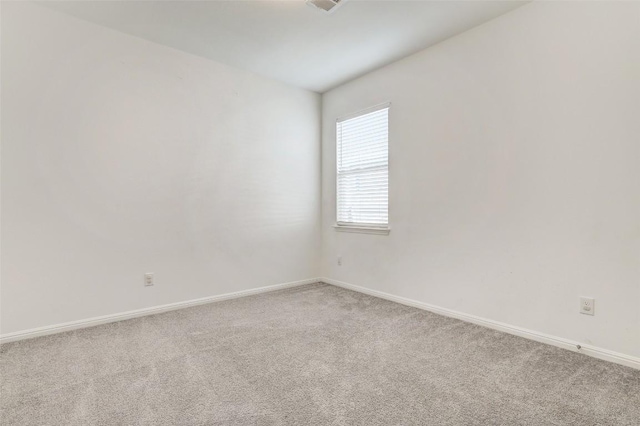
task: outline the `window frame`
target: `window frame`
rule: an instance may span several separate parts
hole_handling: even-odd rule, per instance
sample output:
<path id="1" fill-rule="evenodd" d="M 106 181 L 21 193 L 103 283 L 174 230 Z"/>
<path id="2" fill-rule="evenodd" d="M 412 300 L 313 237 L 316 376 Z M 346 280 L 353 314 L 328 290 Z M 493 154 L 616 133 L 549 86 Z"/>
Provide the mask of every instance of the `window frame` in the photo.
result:
<path id="1" fill-rule="evenodd" d="M 391 134 L 390 130 L 391 126 L 391 102 L 384 102 L 340 117 L 335 120 L 335 126 L 334 130 L 335 140 L 335 157 L 336 161 L 335 168 L 335 195 L 334 199 L 335 203 L 335 209 L 334 213 L 335 223 L 333 226 L 336 231 L 373 234 L 384 235 L 388 235 L 390 231 L 391 216 L 390 201 L 390 186 Z M 388 136 L 387 141 L 387 190 L 388 194 L 387 203 L 387 224 L 339 222 L 338 219 L 339 173 L 338 169 L 339 165 L 339 161 L 338 157 L 339 153 L 338 145 L 340 142 L 338 139 L 338 127 L 339 123 L 381 110 L 387 109 L 388 118 L 387 125 Z"/>

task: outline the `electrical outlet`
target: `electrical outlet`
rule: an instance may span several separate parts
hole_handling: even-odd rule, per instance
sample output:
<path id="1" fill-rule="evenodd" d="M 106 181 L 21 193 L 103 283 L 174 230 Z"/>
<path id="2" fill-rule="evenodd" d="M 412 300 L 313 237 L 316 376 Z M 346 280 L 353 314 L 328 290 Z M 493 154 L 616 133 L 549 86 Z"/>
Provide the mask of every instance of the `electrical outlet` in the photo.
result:
<path id="1" fill-rule="evenodd" d="M 337 257 L 337 262 L 338 266 L 341 266 L 342 264 L 342 257 L 341 255 Z"/>
<path id="2" fill-rule="evenodd" d="M 145 273 L 144 276 L 144 285 L 147 286 L 153 286 L 154 284 L 154 273 Z"/>
<path id="3" fill-rule="evenodd" d="M 595 299 L 591 298 L 584 297 L 580 297 L 580 313 L 588 315 L 594 315 L 595 305 Z"/>

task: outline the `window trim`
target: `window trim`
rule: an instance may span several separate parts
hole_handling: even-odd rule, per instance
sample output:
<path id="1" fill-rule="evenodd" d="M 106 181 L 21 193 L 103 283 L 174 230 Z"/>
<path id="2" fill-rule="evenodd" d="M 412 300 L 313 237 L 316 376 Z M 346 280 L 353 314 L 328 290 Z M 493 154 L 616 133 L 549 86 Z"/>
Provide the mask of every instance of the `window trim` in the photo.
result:
<path id="1" fill-rule="evenodd" d="M 349 224 L 348 225 L 344 224 L 342 225 L 337 223 L 333 226 L 336 231 L 341 232 L 360 233 L 382 235 L 387 235 L 391 232 L 391 228 L 387 226 L 380 226 L 380 227 Z"/>
<path id="2" fill-rule="evenodd" d="M 338 205 L 337 201 L 338 187 L 338 178 L 337 161 L 338 150 L 337 127 L 338 123 L 354 118 L 384 109 L 388 109 L 388 130 L 391 126 L 391 101 L 378 104 L 372 106 L 337 118 L 335 122 L 335 145 L 336 165 L 334 173 L 335 181 L 335 209 L 334 213 L 335 223 L 332 227 L 339 232 L 362 233 L 370 234 L 387 235 L 390 233 L 391 214 L 390 203 L 390 197 L 388 198 L 387 205 L 388 220 L 386 224 L 379 225 L 367 223 L 352 223 L 340 222 L 337 220 L 338 214 Z M 388 183 L 388 191 L 390 187 L 390 172 L 391 146 L 390 142 L 391 138 L 390 130 L 387 141 L 388 145 L 388 158 L 387 165 L 388 175 L 387 179 Z"/>

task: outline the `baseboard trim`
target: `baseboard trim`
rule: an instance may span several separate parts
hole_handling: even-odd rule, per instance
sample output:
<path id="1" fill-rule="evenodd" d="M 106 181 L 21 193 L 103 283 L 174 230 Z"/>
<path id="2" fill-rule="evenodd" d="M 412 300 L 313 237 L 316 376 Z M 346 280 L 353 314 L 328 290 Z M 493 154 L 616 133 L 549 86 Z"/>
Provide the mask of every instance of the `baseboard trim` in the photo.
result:
<path id="1" fill-rule="evenodd" d="M 638 369 L 640 369 L 640 358 L 581 343 L 512 325 L 468 314 L 402 297 L 325 277 L 318 280 L 324 283 L 351 290 L 398 303 L 446 316 L 525 338 L 587 355 L 592 357 Z"/>
<path id="2" fill-rule="evenodd" d="M 216 302 L 259 294 L 313 283 L 320 282 L 319 278 L 308 279 L 272 285 L 229 293 L 151 307 L 107 315 L 69 322 L 19 331 L 0 335 L 0 344 L 17 341 L 74 330 L 150 315 Z"/>

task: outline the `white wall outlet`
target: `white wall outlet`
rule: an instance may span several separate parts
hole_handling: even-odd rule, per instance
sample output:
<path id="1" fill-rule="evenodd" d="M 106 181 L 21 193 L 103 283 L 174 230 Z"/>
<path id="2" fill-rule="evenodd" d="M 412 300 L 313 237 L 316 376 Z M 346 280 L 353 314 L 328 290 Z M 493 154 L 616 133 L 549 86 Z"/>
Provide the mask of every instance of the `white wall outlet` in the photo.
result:
<path id="1" fill-rule="evenodd" d="M 591 298 L 584 297 L 580 297 L 580 313 L 588 315 L 594 315 L 595 305 L 595 299 Z"/>
<path id="2" fill-rule="evenodd" d="M 338 266 L 341 266 L 342 264 L 342 257 L 341 255 L 337 257 L 337 262 Z"/>
<path id="3" fill-rule="evenodd" d="M 144 276 L 144 285 L 147 286 L 153 286 L 154 284 L 154 273 L 145 273 Z"/>

